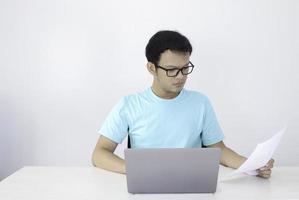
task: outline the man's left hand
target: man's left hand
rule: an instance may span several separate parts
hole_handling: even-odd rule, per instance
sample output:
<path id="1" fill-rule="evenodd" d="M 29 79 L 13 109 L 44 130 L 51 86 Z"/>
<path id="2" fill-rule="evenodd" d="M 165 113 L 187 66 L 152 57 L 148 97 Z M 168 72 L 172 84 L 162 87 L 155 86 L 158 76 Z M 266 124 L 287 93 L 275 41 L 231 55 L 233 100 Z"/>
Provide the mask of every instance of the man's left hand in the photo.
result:
<path id="1" fill-rule="evenodd" d="M 257 170 L 258 174 L 257 176 L 262 178 L 266 178 L 266 179 L 270 178 L 271 174 L 271 169 L 273 168 L 274 160 L 275 159 L 271 159 L 265 166 L 260 168 Z"/>

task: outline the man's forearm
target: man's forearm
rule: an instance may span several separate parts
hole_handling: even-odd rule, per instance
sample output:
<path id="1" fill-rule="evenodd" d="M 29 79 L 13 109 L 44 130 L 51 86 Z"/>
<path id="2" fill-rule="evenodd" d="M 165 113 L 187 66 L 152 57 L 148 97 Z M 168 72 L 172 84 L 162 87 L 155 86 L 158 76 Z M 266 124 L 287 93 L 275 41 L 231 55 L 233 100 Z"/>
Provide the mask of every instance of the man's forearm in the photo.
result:
<path id="1" fill-rule="evenodd" d="M 222 150 L 220 163 L 225 166 L 236 169 L 237 168 L 239 167 L 245 162 L 247 158 L 240 155 L 235 152 L 229 148 L 225 146 L 226 147 L 221 148 L 221 150 Z"/>
<path id="2" fill-rule="evenodd" d="M 240 155 L 235 152 L 229 148 L 221 141 L 221 142 L 216 143 L 212 145 L 207 146 L 207 147 L 214 148 L 220 148 L 221 150 L 221 155 L 220 164 L 221 164 L 228 167 L 236 169 L 237 168 L 243 164 L 247 158 Z"/>
<path id="3" fill-rule="evenodd" d="M 112 153 L 104 149 L 100 149 L 102 150 L 97 150 L 97 151 L 93 153 L 92 160 L 93 165 L 100 168 L 111 171 L 124 174 L 126 173 L 125 166 L 125 160 Z"/>

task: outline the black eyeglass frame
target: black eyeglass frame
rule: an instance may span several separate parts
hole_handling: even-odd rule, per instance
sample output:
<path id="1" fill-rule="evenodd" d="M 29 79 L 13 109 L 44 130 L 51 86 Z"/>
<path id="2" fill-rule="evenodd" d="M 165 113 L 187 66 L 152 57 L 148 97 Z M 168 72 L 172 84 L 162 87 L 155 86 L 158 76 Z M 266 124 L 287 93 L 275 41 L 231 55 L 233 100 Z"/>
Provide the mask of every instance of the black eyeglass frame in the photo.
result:
<path id="1" fill-rule="evenodd" d="M 156 64 L 155 65 L 156 68 L 159 68 L 165 71 L 166 71 L 166 75 L 169 77 L 176 77 L 179 73 L 180 71 L 183 75 L 187 75 L 191 73 L 192 73 L 192 72 L 194 68 L 194 66 L 192 62 L 190 60 L 189 62 L 186 66 L 181 68 L 177 68 L 167 69 L 163 67 Z M 172 76 L 168 76 L 170 75 L 168 74 L 170 70 L 178 70 L 176 74 Z M 184 73 L 183 70 L 187 68 L 190 68 L 191 67 L 191 71 L 187 73 Z M 189 66 L 187 65 L 191 64 L 191 66 Z"/>

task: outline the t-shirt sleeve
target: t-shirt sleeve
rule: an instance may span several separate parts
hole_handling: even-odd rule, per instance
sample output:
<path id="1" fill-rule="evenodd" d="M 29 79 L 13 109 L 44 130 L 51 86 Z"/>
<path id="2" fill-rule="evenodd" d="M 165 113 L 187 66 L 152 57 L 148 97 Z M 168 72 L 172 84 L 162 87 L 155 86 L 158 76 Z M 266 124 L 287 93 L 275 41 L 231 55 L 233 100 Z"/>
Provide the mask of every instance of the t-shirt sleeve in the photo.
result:
<path id="1" fill-rule="evenodd" d="M 204 146 L 212 145 L 221 141 L 224 139 L 224 135 L 218 122 L 217 118 L 210 102 L 208 98 L 206 98 L 205 104 L 205 108 L 203 124 L 202 137 L 202 142 Z"/>
<path id="2" fill-rule="evenodd" d="M 108 138 L 117 143 L 121 143 L 124 140 L 128 133 L 127 113 L 126 112 L 126 104 L 125 97 L 123 97 L 113 108 L 108 115 L 101 127 L 99 131 L 100 134 Z"/>

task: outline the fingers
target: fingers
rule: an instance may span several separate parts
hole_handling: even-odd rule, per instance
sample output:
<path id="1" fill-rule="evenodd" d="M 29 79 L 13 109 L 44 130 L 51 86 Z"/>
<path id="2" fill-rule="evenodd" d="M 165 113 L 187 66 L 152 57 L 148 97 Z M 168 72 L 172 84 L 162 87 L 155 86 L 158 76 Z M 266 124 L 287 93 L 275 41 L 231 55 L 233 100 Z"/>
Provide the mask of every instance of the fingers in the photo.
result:
<path id="1" fill-rule="evenodd" d="M 259 169 L 259 170 L 263 171 L 272 169 L 273 168 L 273 164 L 269 165 L 267 165 Z"/>
<path id="2" fill-rule="evenodd" d="M 272 159 L 263 167 L 259 169 L 262 170 L 268 170 L 273 168 L 274 164 L 274 159 Z"/>
<path id="3" fill-rule="evenodd" d="M 272 173 L 271 169 L 267 169 L 269 170 L 258 170 L 258 176 L 264 178 L 270 178 L 271 177 L 271 173 Z"/>
<path id="4" fill-rule="evenodd" d="M 271 170 L 273 167 L 275 161 L 273 160 L 275 159 L 271 159 L 265 166 L 259 169 L 258 170 L 258 176 L 264 178 L 270 178 L 272 172 Z"/>
<path id="5" fill-rule="evenodd" d="M 267 165 L 272 166 L 271 169 L 273 166 L 275 161 L 273 160 L 275 159 L 271 159 L 268 163 Z"/>
<path id="6" fill-rule="evenodd" d="M 270 175 L 257 175 L 260 177 L 265 179 L 269 179 L 271 177 L 271 173 Z"/>
<path id="7" fill-rule="evenodd" d="M 267 170 L 260 170 L 257 172 L 261 175 L 271 175 L 271 171 L 272 173 L 271 169 Z"/>

